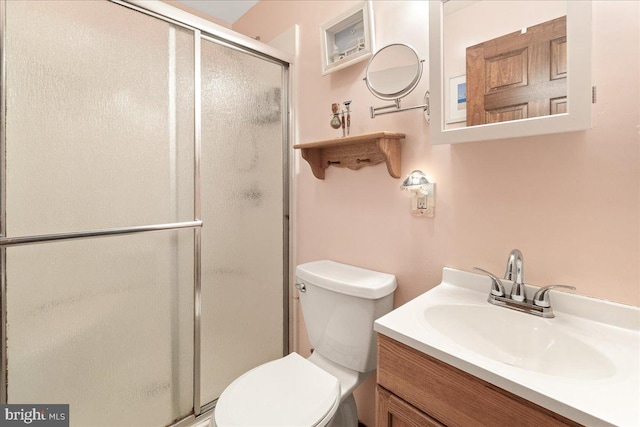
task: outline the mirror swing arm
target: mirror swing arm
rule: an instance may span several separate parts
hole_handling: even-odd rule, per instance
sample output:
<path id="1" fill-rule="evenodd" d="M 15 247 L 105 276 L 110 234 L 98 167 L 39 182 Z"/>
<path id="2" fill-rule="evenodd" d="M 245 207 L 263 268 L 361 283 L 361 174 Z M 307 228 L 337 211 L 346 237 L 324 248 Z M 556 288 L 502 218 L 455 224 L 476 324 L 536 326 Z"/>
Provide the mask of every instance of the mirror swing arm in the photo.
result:
<path id="1" fill-rule="evenodd" d="M 401 98 L 396 98 L 393 104 L 377 107 L 370 106 L 370 116 L 372 120 L 377 115 L 381 115 L 416 109 L 423 109 L 428 122 L 429 120 L 429 91 L 427 91 L 424 98 L 424 103 L 416 106 L 401 108 Z"/>

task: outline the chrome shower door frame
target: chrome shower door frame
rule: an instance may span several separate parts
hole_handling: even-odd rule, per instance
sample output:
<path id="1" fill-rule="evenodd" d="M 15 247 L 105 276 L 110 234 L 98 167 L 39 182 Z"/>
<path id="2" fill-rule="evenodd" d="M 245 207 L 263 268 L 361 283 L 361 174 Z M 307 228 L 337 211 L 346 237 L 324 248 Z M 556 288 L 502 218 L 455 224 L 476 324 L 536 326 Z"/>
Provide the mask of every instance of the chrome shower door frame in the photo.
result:
<path id="1" fill-rule="evenodd" d="M 290 84 L 294 58 L 276 49 L 164 3 L 135 0 L 104 0 L 145 14 L 192 31 L 194 35 L 194 193 L 194 217 L 192 221 L 174 223 L 145 225 L 42 235 L 6 237 L 6 42 L 6 0 L 0 0 L 0 341 L 0 404 L 7 403 L 7 339 L 6 330 L 7 318 L 6 295 L 7 288 L 6 271 L 6 248 L 14 246 L 38 244 L 57 241 L 86 239 L 147 232 L 192 228 L 194 232 L 194 308 L 193 413 L 178 421 L 175 426 L 190 425 L 204 409 L 200 397 L 201 319 L 201 229 L 203 224 L 201 218 L 200 170 L 201 154 L 201 41 L 203 37 L 214 39 L 220 43 L 283 66 L 283 87 L 286 112 L 282 119 L 283 147 L 283 269 L 284 273 L 283 288 L 283 355 L 289 352 L 289 327 L 290 257 L 292 250 L 289 233 L 290 225 L 290 171 L 293 153 L 290 147 L 293 136 L 291 106 L 293 102 Z"/>

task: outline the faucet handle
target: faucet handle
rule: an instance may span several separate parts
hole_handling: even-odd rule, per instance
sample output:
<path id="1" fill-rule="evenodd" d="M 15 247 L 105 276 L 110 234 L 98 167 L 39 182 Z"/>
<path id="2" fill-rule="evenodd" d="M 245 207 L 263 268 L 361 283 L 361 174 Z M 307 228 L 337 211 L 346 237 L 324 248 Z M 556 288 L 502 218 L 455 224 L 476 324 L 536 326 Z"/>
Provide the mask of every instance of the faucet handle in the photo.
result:
<path id="1" fill-rule="evenodd" d="M 515 301 L 522 302 L 526 300 L 526 293 L 524 285 L 524 283 L 518 282 L 517 281 L 513 283 L 510 294 L 511 299 Z"/>
<path id="2" fill-rule="evenodd" d="M 477 267 L 473 267 L 473 271 L 474 270 L 481 272 L 488 276 L 492 279 L 491 294 L 497 296 L 504 296 L 505 294 L 504 287 L 502 281 L 497 277 L 491 273 L 483 269 Z"/>
<path id="3" fill-rule="evenodd" d="M 552 286 L 547 286 L 540 289 L 534 294 L 533 300 L 533 304 L 540 307 L 550 307 L 549 293 L 552 289 L 559 288 L 564 288 L 568 289 L 575 290 L 576 288 L 572 286 L 560 285 L 550 285 Z"/>

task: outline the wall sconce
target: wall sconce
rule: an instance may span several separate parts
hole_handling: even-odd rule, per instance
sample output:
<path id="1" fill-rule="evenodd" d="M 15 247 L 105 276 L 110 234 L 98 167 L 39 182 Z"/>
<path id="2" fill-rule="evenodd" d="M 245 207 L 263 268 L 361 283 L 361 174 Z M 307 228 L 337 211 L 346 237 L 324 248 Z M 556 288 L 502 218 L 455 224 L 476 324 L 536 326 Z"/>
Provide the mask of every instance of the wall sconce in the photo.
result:
<path id="1" fill-rule="evenodd" d="M 413 216 L 426 217 L 433 217 L 435 212 L 435 183 L 430 183 L 425 174 L 419 170 L 415 170 L 402 182 L 401 190 L 406 191 L 407 195 L 411 197 L 411 213 Z"/>

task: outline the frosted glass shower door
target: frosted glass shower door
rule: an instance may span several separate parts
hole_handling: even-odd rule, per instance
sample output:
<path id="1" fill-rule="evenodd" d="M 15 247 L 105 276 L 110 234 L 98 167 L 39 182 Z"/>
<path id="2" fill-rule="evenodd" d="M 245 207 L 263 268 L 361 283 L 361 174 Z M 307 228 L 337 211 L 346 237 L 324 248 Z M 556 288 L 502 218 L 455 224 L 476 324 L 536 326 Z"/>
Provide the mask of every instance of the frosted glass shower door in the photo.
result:
<path id="1" fill-rule="evenodd" d="M 217 399 L 226 386 L 244 372 L 266 361 L 282 357 L 284 344 L 284 283 L 286 275 L 284 262 L 285 220 L 285 149 L 284 66 L 228 46 L 204 39 L 202 45 L 202 215 L 204 225 L 202 231 L 202 326 L 201 392 L 203 405 Z"/>
<path id="2" fill-rule="evenodd" d="M 7 102 L 6 125 L 6 205 L 8 209 L 5 234 L 11 236 L 33 235 L 193 220 L 194 98 L 194 32 L 107 1 L 53 1 L 6 1 L 6 90 Z"/>
<path id="3" fill-rule="evenodd" d="M 5 1 L 5 89 L 6 101 L 2 187 L 5 215 L 2 219 L 2 241 L 3 300 L 6 304 L 6 347 L 7 399 L 9 403 L 69 404 L 71 426 L 165 426 L 192 413 L 194 401 L 194 286 L 197 232 L 179 223 L 194 223 L 195 165 L 195 32 L 110 1 L 41 1 Z M 52 241 L 44 238 L 148 227 L 158 227 L 163 231 Z M 12 246 L 10 239 L 29 239 L 28 245 Z"/>
<path id="4" fill-rule="evenodd" d="M 85 427 L 144 426 L 155 427 L 168 425 L 190 413 L 193 405 L 193 230 L 170 230 L 143 234 L 12 247 L 6 250 L 8 311 L 7 339 L 8 355 L 8 403 L 70 404 L 70 426 Z"/>

